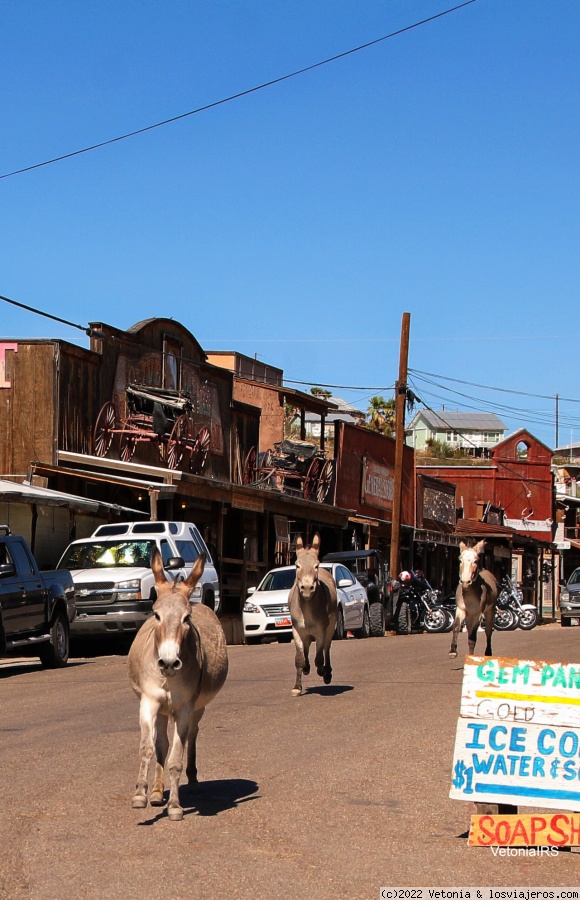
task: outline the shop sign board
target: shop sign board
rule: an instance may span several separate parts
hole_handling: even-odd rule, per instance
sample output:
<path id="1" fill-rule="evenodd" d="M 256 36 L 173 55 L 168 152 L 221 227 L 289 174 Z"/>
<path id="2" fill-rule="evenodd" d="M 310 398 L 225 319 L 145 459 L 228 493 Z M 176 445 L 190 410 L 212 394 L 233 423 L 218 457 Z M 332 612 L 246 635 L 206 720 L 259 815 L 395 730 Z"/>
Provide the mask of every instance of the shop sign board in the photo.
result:
<path id="1" fill-rule="evenodd" d="M 457 726 L 450 797 L 484 803 L 505 803 L 576 811 L 580 809 L 580 664 L 491 657 L 466 657 L 460 714 Z"/>
<path id="2" fill-rule="evenodd" d="M 387 510 L 392 510 L 394 490 L 394 469 L 377 463 L 366 457 L 363 460 L 361 498 L 363 503 Z"/>
<path id="3" fill-rule="evenodd" d="M 232 507 L 235 508 L 262 513 L 264 510 L 264 502 L 261 498 L 257 498 L 233 493 L 232 498 Z"/>

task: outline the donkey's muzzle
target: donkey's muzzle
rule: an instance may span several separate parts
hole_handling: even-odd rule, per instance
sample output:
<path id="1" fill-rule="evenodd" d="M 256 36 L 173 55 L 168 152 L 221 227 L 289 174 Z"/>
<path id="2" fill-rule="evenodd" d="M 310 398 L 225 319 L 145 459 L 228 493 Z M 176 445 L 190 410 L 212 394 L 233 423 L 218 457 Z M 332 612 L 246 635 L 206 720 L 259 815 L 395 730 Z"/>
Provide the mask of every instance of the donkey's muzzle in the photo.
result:
<path id="1" fill-rule="evenodd" d="M 176 674 L 176 672 L 180 670 L 182 666 L 182 661 L 178 658 L 171 660 L 166 660 L 160 657 L 157 662 L 159 670 L 163 675 L 171 677 Z"/>

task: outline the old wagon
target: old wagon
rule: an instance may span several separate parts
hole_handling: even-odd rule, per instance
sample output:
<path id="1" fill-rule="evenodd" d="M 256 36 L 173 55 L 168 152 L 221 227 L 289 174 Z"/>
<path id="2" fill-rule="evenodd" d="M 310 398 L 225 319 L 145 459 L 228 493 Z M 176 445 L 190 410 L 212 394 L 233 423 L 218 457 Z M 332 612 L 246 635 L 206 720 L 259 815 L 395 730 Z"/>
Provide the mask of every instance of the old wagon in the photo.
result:
<path id="1" fill-rule="evenodd" d="M 244 460 L 242 478 L 244 485 L 255 485 L 262 488 L 276 490 L 322 503 L 329 493 L 334 475 L 334 460 L 326 458 L 324 452 L 316 445 L 309 442 L 291 439 L 286 439 L 275 444 L 273 449 L 259 454 L 255 447 L 250 448 Z"/>
<path id="2" fill-rule="evenodd" d="M 191 395 L 185 391 L 168 390 L 145 385 L 131 384 L 126 387 L 126 415 L 119 420 L 113 403 L 109 401 L 103 405 L 96 420 L 93 438 L 93 451 L 96 456 L 103 457 L 107 455 L 115 437 L 119 435 L 119 458 L 126 462 L 131 460 L 139 443 L 154 444 L 163 463 L 170 469 L 183 469 L 185 464 L 193 474 L 202 474 L 211 443 L 209 428 L 203 427 L 196 431 L 194 422 Z"/>

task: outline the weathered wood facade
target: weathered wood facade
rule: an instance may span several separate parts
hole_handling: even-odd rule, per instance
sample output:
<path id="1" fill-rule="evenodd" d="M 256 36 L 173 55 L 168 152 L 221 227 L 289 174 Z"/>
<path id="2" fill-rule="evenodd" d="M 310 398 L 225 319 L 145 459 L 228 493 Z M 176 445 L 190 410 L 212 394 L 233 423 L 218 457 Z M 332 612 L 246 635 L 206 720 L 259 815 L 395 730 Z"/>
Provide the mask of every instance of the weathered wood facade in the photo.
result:
<path id="1" fill-rule="evenodd" d="M 90 350 L 59 340 L 24 340 L 0 345 L 0 475 L 19 480 L 30 474 L 34 485 L 47 487 L 85 499 L 101 501 L 100 514 L 133 518 L 139 515 L 197 522 L 219 568 L 226 611 L 239 613 L 248 586 L 253 585 L 270 566 L 289 557 L 291 538 L 300 532 L 308 540 L 317 529 L 323 536 L 324 551 L 337 550 L 348 513 L 344 510 L 243 484 L 242 462 L 250 448 L 260 447 L 261 407 L 234 396 L 234 374 L 207 362 L 203 349 L 185 327 L 171 319 L 150 319 L 123 331 L 101 322 L 92 322 Z M 187 453 L 172 470 L 160 456 L 161 437 L 152 431 L 150 440 L 137 441 L 129 458 L 121 458 L 129 411 L 127 386 L 189 392 L 189 413 L 194 429 L 208 429 L 211 438 L 202 474 L 189 471 Z M 104 405 L 112 405 L 114 424 L 103 454 L 95 455 L 95 424 Z M 67 529 L 66 510 L 61 509 L 52 547 L 54 563 L 75 533 L 77 518 L 69 517 Z M 20 516 L 13 504 L 13 516 Z"/>

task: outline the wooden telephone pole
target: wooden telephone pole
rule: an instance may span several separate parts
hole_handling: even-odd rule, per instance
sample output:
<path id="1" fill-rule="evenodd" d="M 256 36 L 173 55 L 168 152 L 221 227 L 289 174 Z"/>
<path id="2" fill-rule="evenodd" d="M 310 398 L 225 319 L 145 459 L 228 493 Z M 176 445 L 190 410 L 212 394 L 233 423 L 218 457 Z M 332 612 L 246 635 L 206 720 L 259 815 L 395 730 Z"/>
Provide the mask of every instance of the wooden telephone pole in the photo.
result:
<path id="1" fill-rule="evenodd" d="M 400 551 L 401 519 L 403 476 L 403 453 L 405 441 L 405 414 L 410 326 L 410 313 L 403 313 L 402 319 L 399 366 L 399 375 L 395 387 L 396 441 L 391 539 L 390 562 L 389 571 L 391 578 L 396 578 L 400 570 Z"/>

